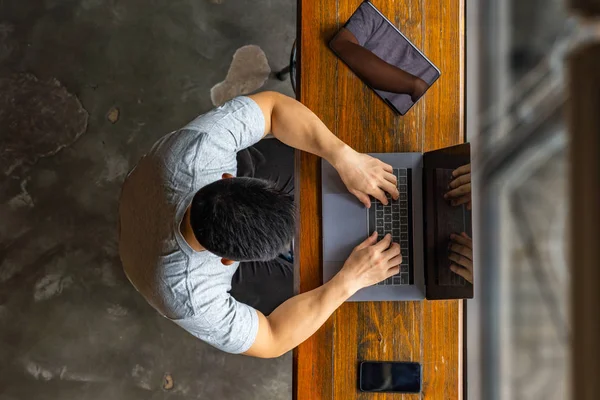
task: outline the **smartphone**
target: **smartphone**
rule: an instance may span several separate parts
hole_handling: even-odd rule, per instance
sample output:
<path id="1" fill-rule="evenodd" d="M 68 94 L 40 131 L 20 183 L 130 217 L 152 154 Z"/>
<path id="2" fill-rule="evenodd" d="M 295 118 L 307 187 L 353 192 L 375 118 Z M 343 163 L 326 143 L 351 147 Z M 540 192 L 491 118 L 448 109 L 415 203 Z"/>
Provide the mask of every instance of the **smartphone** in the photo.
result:
<path id="1" fill-rule="evenodd" d="M 407 393 L 421 393 L 421 364 L 412 362 L 382 362 L 366 361 L 360 363 L 359 390 L 366 392 L 384 392 Z"/>

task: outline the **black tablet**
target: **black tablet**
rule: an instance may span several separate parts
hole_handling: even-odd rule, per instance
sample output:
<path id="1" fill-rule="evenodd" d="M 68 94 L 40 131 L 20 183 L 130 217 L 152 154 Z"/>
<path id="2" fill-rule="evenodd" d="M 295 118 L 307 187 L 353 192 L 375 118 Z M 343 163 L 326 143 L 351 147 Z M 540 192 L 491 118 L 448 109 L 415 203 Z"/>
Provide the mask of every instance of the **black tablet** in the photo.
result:
<path id="1" fill-rule="evenodd" d="M 440 73 L 439 69 L 413 44 L 370 2 L 365 1 L 358 8 L 344 26 L 329 43 L 330 47 L 342 61 L 346 64 L 394 110 L 401 115 L 405 115 L 439 77 Z"/>

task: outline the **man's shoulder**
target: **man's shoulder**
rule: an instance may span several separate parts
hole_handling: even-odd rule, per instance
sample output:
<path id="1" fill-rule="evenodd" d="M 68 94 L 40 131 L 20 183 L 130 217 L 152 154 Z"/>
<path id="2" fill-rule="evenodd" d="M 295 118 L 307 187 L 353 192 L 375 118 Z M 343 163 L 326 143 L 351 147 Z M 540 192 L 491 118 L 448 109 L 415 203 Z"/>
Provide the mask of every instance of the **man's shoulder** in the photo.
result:
<path id="1" fill-rule="evenodd" d="M 232 276 L 223 268 L 219 258 L 211 254 L 205 253 L 187 254 L 190 253 L 181 249 L 171 254 L 163 256 L 158 260 L 155 276 L 160 295 L 170 312 L 165 315 L 171 319 L 177 319 L 197 317 L 206 313 L 209 308 L 218 307 L 219 299 L 227 295 Z"/>
<path id="2" fill-rule="evenodd" d="M 155 252 L 151 254 L 137 254 L 135 258 L 123 263 L 124 270 L 129 280 L 140 294 L 162 315 L 170 319 L 178 319 L 192 317 L 196 312 L 189 292 L 188 273 L 189 258 L 180 248 L 175 240 L 171 241 L 165 241 L 163 250 L 170 248 L 166 255 Z"/>

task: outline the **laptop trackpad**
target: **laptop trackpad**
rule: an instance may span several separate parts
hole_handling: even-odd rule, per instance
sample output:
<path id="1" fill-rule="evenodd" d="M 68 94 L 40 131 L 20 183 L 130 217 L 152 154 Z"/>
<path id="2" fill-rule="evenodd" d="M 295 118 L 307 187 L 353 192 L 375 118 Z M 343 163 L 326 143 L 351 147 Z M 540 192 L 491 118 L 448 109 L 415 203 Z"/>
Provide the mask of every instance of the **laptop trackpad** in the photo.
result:
<path id="1" fill-rule="evenodd" d="M 323 194 L 323 253 L 324 261 L 345 261 L 352 251 L 354 247 L 362 242 L 368 237 L 367 214 L 367 210 L 363 204 L 358 201 L 356 197 L 349 193 L 347 194 Z"/>

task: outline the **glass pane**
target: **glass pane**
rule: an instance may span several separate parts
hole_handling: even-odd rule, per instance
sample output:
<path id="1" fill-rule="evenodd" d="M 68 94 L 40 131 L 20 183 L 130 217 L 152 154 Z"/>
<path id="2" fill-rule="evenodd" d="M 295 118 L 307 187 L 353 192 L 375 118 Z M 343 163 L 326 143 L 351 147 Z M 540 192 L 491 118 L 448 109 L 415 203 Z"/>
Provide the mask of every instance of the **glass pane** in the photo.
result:
<path id="1" fill-rule="evenodd" d="M 478 60 L 481 88 L 479 92 L 477 146 L 473 162 L 479 176 L 479 185 L 473 187 L 481 210 L 477 230 L 479 234 L 479 264 L 475 272 L 479 295 L 476 300 L 481 332 L 480 366 L 482 371 L 479 395 L 470 394 L 472 398 L 511 400 L 538 400 L 569 399 L 570 356 L 569 351 L 570 323 L 568 245 L 566 229 L 569 211 L 567 142 L 564 111 L 566 101 L 564 59 L 581 34 L 577 24 L 569 15 L 562 0 L 500 1 L 479 2 L 480 20 L 476 30 L 467 30 L 468 34 L 477 35 L 480 43 Z M 469 375 L 475 369 L 469 364 Z"/>
<path id="2" fill-rule="evenodd" d="M 568 348 L 568 335 L 569 277 L 566 261 L 566 240 L 565 229 L 567 216 L 566 179 L 567 166 L 564 128 L 561 121 L 549 121 L 541 129 L 544 133 L 544 140 L 534 148 L 524 149 L 522 156 L 507 168 L 501 192 L 501 220 L 500 229 L 502 253 L 499 265 L 504 271 L 501 281 L 501 298 L 507 299 L 500 307 L 506 307 L 505 312 L 500 311 L 499 315 L 504 334 L 500 356 L 502 368 L 501 378 L 503 398 L 514 400 L 541 400 L 566 399 L 569 369 Z"/>

